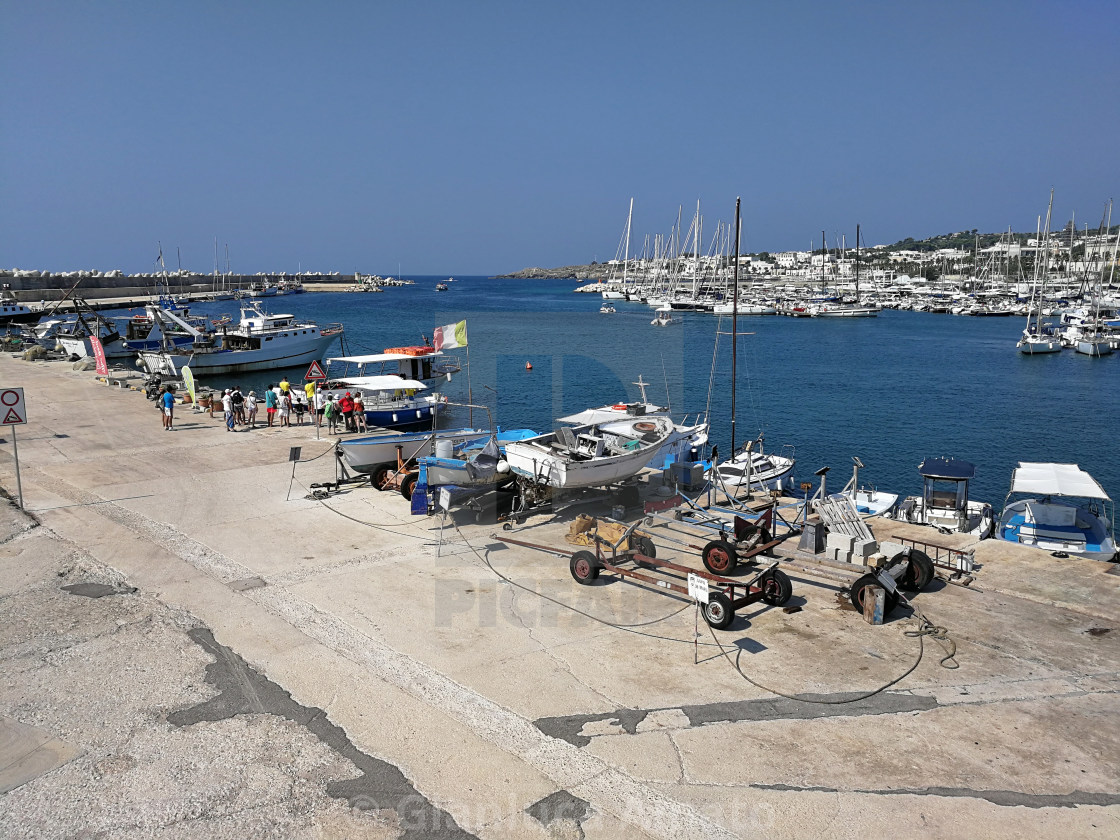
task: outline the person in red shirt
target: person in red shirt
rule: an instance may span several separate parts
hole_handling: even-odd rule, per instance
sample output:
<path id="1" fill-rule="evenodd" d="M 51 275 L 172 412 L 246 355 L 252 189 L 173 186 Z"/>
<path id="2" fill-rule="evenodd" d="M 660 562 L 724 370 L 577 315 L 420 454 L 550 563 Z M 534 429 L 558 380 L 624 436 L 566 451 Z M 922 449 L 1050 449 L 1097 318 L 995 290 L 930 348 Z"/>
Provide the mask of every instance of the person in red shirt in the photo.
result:
<path id="1" fill-rule="evenodd" d="M 352 398 L 351 392 L 346 392 L 344 396 L 339 401 L 338 405 L 343 417 L 346 431 L 354 431 L 353 422 L 354 402 Z"/>

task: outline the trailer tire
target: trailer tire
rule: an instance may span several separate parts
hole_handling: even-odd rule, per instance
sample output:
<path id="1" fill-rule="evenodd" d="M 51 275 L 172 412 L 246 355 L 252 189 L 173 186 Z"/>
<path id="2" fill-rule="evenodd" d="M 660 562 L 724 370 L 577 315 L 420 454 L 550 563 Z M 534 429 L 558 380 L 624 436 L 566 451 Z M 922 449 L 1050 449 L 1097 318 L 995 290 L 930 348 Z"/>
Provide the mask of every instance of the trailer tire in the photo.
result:
<path id="1" fill-rule="evenodd" d="M 709 542 L 703 549 L 702 558 L 704 565 L 711 573 L 719 575 L 728 575 L 737 567 L 738 559 L 735 548 L 728 541 L 720 539 Z"/>
<path id="2" fill-rule="evenodd" d="M 594 554 L 588 551 L 577 551 L 572 556 L 570 562 L 570 572 L 575 581 L 583 585 L 590 585 L 597 579 L 599 572 L 598 560 Z"/>
<path id="3" fill-rule="evenodd" d="M 712 592 L 709 597 L 709 602 L 703 606 L 703 613 L 705 620 L 713 629 L 722 630 L 730 626 L 734 619 L 734 609 L 729 598 L 721 592 Z"/>
<path id="4" fill-rule="evenodd" d="M 647 536 L 638 534 L 632 535 L 629 539 L 629 548 L 646 557 L 652 558 L 656 558 L 656 549 L 652 539 Z"/>
<path id="5" fill-rule="evenodd" d="M 383 465 L 375 468 L 372 473 L 370 481 L 372 486 L 379 491 L 385 490 L 387 480 L 393 469 Z"/>
<path id="6" fill-rule="evenodd" d="M 787 603 L 792 596 L 792 584 L 788 576 L 779 569 L 772 569 L 761 576 L 758 581 L 758 585 L 763 591 L 762 600 L 769 605 L 782 606 Z"/>
<path id="7" fill-rule="evenodd" d="M 858 578 L 850 587 L 850 599 L 856 610 L 863 614 L 864 593 L 867 588 L 873 586 L 882 586 L 877 577 L 871 573 Z M 899 600 L 899 593 L 886 590 L 884 616 L 889 615 L 897 605 Z"/>
<path id="8" fill-rule="evenodd" d="M 415 474 L 409 474 L 404 477 L 401 483 L 400 490 L 401 495 L 407 500 L 411 501 L 414 490 L 418 481 L 418 476 Z"/>
<path id="9" fill-rule="evenodd" d="M 934 576 L 934 567 L 931 559 L 922 551 L 912 549 L 909 554 L 907 570 L 898 582 L 900 588 L 909 592 L 918 592 L 923 590 L 932 580 Z"/>

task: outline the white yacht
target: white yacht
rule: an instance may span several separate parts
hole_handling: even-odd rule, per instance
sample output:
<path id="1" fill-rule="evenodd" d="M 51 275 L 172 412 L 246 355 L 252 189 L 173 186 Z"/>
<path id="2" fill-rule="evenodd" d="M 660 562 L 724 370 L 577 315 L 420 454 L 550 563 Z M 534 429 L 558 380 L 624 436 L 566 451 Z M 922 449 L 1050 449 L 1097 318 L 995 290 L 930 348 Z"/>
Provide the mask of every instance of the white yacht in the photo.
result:
<path id="1" fill-rule="evenodd" d="M 149 372 L 175 376 L 187 364 L 196 375 L 210 375 L 302 365 L 321 359 L 325 351 L 344 331 L 340 324 L 320 326 L 313 322 L 299 319 L 290 314 L 267 314 L 256 300 L 250 300 L 241 305 L 241 317 L 237 327 L 223 327 L 221 332 L 197 334 L 192 345 L 178 352 L 144 351 L 139 354 L 139 361 Z M 163 313 L 166 317 L 186 328 L 190 326 L 174 313 Z"/>

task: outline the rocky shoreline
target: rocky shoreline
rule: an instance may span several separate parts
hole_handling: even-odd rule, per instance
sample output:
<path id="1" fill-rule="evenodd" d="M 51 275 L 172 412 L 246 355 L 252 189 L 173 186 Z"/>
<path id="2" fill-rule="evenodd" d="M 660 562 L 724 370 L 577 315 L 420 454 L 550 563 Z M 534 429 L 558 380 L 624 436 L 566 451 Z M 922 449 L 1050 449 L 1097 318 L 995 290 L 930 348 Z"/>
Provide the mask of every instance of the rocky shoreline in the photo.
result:
<path id="1" fill-rule="evenodd" d="M 529 267 L 513 273 L 496 275 L 496 279 L 587 279 L 596 280 L 605 279 L 610 273 L 610 267 L 605 264 L 593 263 L 589 265 L 576 265 L 553 268 Z"/>

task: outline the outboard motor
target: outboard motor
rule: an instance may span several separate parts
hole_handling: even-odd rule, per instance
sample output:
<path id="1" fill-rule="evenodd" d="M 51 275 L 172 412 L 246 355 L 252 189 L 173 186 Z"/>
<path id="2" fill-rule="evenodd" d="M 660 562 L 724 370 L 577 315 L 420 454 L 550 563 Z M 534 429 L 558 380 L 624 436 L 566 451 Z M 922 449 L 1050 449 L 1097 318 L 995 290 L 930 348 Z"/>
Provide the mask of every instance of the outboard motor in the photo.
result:
<path id="1" fill-rule="evenodd" d="M 144 392 L 147 399 L 152 400 L 157 399 L 163 389 L 162 375 L 158 374 L 154 374 L 147 377 L 144 382 Z"/>

